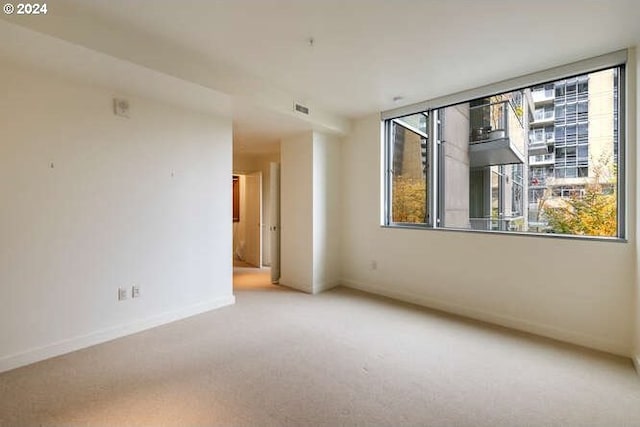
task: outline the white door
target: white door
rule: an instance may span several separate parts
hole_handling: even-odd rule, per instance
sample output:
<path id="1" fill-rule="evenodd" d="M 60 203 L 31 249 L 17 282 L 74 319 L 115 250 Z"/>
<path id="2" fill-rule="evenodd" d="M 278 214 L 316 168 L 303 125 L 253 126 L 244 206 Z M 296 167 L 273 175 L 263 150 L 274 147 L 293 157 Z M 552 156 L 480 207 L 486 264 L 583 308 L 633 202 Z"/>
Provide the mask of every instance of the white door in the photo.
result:
<path id="1" fill-rule="evenodd" d="M 280 274 L 280 164 L 271 162 L 270 166 L 270 222 L 269 226 L 270 240 L 271 274 L 271 280 L 274 284 L 279 282 Z"/>
<path id="2" fill-rule="evenodd" d="M 262 201 L 261 182 L 261 172 L 256 172 L 245 176 L 246 214 L 245 249 L 245 261 L 248 263 L 257 267 L 261 267 L 262 263 L 261 225 L 262 221 L 261 212 Z"/>

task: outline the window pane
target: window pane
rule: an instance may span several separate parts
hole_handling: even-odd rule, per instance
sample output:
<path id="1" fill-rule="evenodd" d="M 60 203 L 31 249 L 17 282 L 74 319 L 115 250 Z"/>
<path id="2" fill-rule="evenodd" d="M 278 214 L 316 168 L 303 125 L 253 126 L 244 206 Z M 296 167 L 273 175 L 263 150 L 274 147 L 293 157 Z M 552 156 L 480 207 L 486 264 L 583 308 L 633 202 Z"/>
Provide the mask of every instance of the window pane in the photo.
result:
<path id="1" fill-rule="evenodd" d="M 581 102 L 577 104 L 577 107 L 578 113 L 587 113 L 588 111 L 588 103 L 586 102 Z"/>
<path id="2" fill-rule="evenodd" d="M 523 160 L 530 134 L 532 140 L 542 143 L 546 140 L 547 131 L 553 136 L 553 126 L 541 127 L 529 130 L 524 127 L 522 93 L 518 91 L 461 104 L 439 110 L 444 151 L 441 178 L 444 190 L 440 221 L 440 227 L 482 230 L 523 230 L 525 190 Z M 486 139 L 476 139 L 477 129 L 486 125 L 490 130 Z M 552 108 L 539 108 L 543 118 L 545 111 L 552 112 Z"/>
<path id="3" fill-rule="evenodd" d="M 544 87 L 545 95 L 546 97 L 550 97 L 553 96 L 554 86 L 553 84 L 546 84 Z"/>
<path id="4" fill-rule="evenodd" d="M 614 156 L 618 143 L 614 105 L 617 98 L 617 69 L 610 69 L 566 80 L 566 99 L 558 97 L 558 90 L 554 101 L 556 114 L 555 131 L 555 154 L 552 177 L 547 179 L 544 191 L 535 194 L 537 201 L 531 200 L 528 218 L 537 217 L 538 221 L 529 221 L 528 227 L 530 231 L 601 236 L 617 236 L 617 196 L 615 192 L 617 177 L 617 160 Z M 530 163 L 529 170 L 531 176 L 540 176 L 540 166 Z M 564 126 L 558 126 L 558 114 L 565 110 Z M 578 99 L 572 97 L 576 91 L 579 95 Z"/>
<path id="5" fill-rule="evenodd" d="M 588 90 L 588 83 L 587 81 L 583 81 L 578 83 L 578 92 L 581 93 L 586 93 Z"/>
<path id="6" fill-rule="evenodd" d="M 578 157 L 581 158 L 585 158 L 585 160 L 588 156 L 588 146 L 586 145 L 581 145 L 583 146 L 578 146 Z"/>
<path id="7" fill-rule="evenodd" d="M 534 133 L 536 141 L 542 141 L 544 136 L 544 132 L 543 128 L 537 128 Z"/>
<path id="8" fill-rule="evenodd" d="M 392 153 L 391 193 L 392 207 L 391 212 L 392 216 L 391 221 L 397 223 L 426 223 L 426 181 L 427 159 L 427 139 L 415 130 L 427 130 L 426 115 L 420 114 L 396 120 L 392 124 L 391 130 L 393 141 L 391 149 Z"/>
<path id="9" fill-rule="evenodd" d="M 394 120 L 399 124 L 415 132 L 426 135 L 427 131 L 427 115 L 422 113 L 403 117 Z"/>

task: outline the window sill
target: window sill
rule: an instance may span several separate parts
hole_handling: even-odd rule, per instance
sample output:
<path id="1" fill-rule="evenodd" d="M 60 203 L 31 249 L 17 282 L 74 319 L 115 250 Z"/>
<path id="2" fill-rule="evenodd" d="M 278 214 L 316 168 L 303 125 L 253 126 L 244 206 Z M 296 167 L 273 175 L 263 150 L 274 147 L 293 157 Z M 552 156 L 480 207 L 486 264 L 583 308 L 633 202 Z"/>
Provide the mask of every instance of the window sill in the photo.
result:
<path id="1" fill-rule="evenodd" d="M 387 225 L 383 224 L 379 227 L 386 229 L 424 230 L 438 232 L 446 232 L 463 233 L 480 234 L 502 236 L 509 236 L 528 237 L 552 239 L 559 239 L 585 241 L 593 241 L 613 243 L 628 243 L 628 239 L 619 237 L 586 236 L 578 235 L 568 235 L 548 233 L 520 232 L 515 232 L 492 230 L 478 230 L 454 228 L 434 228 L 426 225 L 410 224 L 391 224 Z"/>

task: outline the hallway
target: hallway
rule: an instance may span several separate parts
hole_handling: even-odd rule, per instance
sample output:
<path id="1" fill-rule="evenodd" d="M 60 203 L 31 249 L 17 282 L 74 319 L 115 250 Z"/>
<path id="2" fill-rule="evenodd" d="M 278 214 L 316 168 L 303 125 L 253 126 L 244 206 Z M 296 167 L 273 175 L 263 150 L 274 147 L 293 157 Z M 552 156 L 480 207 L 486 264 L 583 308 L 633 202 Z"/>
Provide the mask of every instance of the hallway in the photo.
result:
<path id="1" fill-rule="evenodd" d="M 245 266 L 241 267 L 239 261 L 234 261 L 233 282 L 234 293 L 249 290 L 255 291 L 258 290 L 270 291 L 287 289 L 280 286 L 271 284 L 270 268 L 258 268 Z"/>

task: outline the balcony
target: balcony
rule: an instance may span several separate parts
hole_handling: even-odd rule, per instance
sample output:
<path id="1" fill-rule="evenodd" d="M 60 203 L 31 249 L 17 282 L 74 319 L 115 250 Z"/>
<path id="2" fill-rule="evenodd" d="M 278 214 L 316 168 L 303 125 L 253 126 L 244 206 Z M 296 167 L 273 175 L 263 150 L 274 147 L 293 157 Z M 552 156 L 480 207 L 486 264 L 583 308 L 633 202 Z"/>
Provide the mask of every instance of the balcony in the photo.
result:
<path id="1" fill-rule="evenodd" d="M 471 139 L 469 147 L 470 167 L 484 167 L 488 166 L 525 163 L 525 132 L 521 119 L 509 101 L 502 101 L 470 108 L 470 129 Z"/>
<path id="2" fill-rule="evenodd" d="M 532 91 L 532 96 L 534 103 L 538 104 L 545 103 L 549 103 L 553 102 L 555 98 L 553 89 L 551 90 L 536 90 Z"/>
<path id="3" fill-rule="evenodd" d="M 544 111 L 536 110 L 534 114 L 534 119 L 531 125 L 534 126 L 554 124 L 555 120 L 555 115 L 553 110 L 549 111 Z"/>
<path id="4" fill-rule="evenodd" d="M 529 142 L 528 154 L 531 156 L 546 155 L 554 152 L 554 140 L 551 139 L 549 140 L 536 139 Z"/>
<path id="5" fill-rule="evenodd" d="M 534 176 L 530 178 L 529 188 L 546 188 L 548 184 L 550 184 L 553 178 L 554 177 L 548 176 L 541 176 L 535 177 L 537 176 Z"/>
<path id="6" fill-rule="evenodd" d="M 551 154 L 531 155 L 529 158 L 529 165 L 532 166 L 551 165 L 555 163 L 555 153 L 549 153 Z"/>

